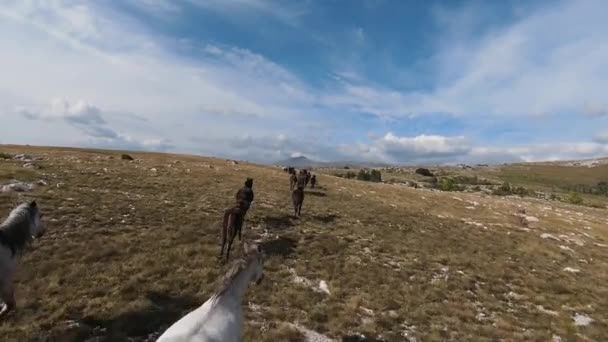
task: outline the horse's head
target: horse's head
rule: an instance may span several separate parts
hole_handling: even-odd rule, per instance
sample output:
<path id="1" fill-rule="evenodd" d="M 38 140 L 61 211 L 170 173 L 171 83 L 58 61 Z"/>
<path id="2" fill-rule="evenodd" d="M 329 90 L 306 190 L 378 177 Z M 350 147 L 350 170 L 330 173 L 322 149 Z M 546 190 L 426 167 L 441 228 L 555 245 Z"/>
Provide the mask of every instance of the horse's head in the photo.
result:
<path id="1" fill-rule="evenodd" d="M 253 178 L 247 178 L 245 182 L 245 186 L 249 188 L 252 188 L 253 184 Z"/>
<path id="2" fill-rule="evenodd" d="M 29 214 L 30 220 L 30 235 L 36 238 L 39 238 L 43 236 L 46 230 L 46 225 L 42 221 L 43 214 L 42 213 L 35 200 L 34 200 L 27 204 L 27 209 Z"/>
<path id="3" fill-rule="evenodd" d="M 249 257 L 254 258 L 255 267 L 255 271 L 254 275 L 252 279 L 258 285 L 260 284 L 264 277 L 263 267 L 265 259 L 265 254 L 262 249 L 260 245 L 256 244 L 248 244 L 244 243 L 243 245 L 244 249 L 244 253 Z"/>

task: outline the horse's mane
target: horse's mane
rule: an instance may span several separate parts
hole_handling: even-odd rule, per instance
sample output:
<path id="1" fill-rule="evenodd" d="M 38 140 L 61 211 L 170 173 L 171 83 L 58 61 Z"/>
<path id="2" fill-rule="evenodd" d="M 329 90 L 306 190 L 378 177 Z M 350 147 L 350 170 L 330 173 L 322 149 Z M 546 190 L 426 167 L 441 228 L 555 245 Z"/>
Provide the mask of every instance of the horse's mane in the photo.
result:
<path id="1" fill-rule="evenodd" d="M 17 249 L 22 249 L 31 240 L 30 229 L 31 219 L 29 207 L 29 203 L 24 203 L 14 209 L 10 212 L 9 217 L 4 222 L 0 224 L 0 241 L 4 241 L 10 243 L 11 247 Z"/>
<path id="2" fill-rule="evenodd" d="M 216 299 L 220 298 L 230 287 L 230 286 L 238 276 L 242 272 L 246 269 L 251 262 L 258 257 L 257 253 L 253 252 L 243 256 L 238 260 L 233 263 L 230 268 L 225 274 L 220 285 L 213 295 L 212 297 Z"/>

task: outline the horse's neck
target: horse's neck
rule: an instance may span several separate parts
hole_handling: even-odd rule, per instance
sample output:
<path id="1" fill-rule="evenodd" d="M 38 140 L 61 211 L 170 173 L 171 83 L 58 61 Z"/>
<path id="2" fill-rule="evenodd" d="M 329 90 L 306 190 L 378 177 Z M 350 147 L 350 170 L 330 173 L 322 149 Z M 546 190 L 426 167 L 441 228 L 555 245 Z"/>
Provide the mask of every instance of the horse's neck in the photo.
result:
<path id="1" fill-rule="evenodd" d="M 225 292 L 221 296 L 220 301 L 228 301 L 240 305 L 245 292 L 253 276 L 254 270 L 254 263 L 250 262 L 234 279 Z"/>

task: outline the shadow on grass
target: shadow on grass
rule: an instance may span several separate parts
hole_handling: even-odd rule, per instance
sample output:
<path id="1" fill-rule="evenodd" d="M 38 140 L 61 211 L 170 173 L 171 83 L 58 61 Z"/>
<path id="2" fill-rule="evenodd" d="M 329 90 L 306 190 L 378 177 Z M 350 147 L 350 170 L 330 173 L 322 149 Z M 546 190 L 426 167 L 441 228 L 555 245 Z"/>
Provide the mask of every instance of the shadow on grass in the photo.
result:
<path id="1" fill-rule="evenodd" d="M 318 197 L 327 197 L 327 194 L 323 192 L 310 190 L 305 190 L 305 196 L 309 196 L 307 195 Z"/>
<path id="2" fill-rule="evenodd" d="M 267 241 L 262 243 L 262 248 L 267 255 L 272 256 L 270 255 L 286 257 L 291 255 L 295 253 L 295 249 L 297 245 L 297 241 L 289 237 L 279 237 L 278 239 Z"/>
<path id="3" fill-rule="evenodd" d="M 326 224 L 334 222 L 340 216 L 333 214 L 327 214 L 323 215 L 315 215 L 311 216 L 312 219 L 316 221 L 319 221 Z"/>
<path id="4" fill-rule="evenodd" d="M 201 304 L 200 299 L 187 296 L 172 296 L 161 293 L 152 292 L 147 294 L 146 298 L 150 303 L 146 308 L 138 311 L 130 311 L 110 318 L 86 317 L 72 324 L 66 329 L 52 332 L 46 341 L 80 341 L 87 340 L 100 342 L 128 341 L 155 341 L 161 333 L 185 314 L 188 310 L 192 310 Z"/>
<path id="5" fill-rule="evenodd" d="M 282 214 L 277 216 L 266 216 L 261 219 L 262 223 L 266 225 L 268 229 L 277 230 L 283 230 L 295 226 L 295 224 L 292 220 L 293 216 L 286 214 Z"/>

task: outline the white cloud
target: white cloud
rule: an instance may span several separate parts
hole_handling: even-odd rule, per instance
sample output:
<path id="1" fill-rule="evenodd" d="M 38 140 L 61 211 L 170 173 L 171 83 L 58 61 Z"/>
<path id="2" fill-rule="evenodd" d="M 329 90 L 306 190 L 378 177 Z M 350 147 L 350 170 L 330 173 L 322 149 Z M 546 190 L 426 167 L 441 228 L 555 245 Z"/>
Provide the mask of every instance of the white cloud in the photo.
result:
<path id="1" fill-rule="evenodd" d="M 608 101 L 602 91 L 608 87 L 608 75 L 604 64 L 608 57 L 608 27 L 605 22 L 604 13 L 608 12 L 608 3 L 600 0 L 587 1 L 562 1 L 530 12 L 513 23 L 479 36 L 474 21 L 484 17 L 469 15 L 470 9 L 463 11 L 447 11 L 440 18 L 444 31 L 443 39 L 437 41 L 438 50 L 428 63 L 433 65 L 435 85 L 432 89 L 418 92 L 405 92 L 364 81 L 344 81 L 338 93 L 326 96 L 325 100 L 328 104 L 350 110 L 367 112 L 381 116 L 406 116 L 441 112 L 467 116 L 483 115 L 512 116 L 540 115 L 568 113 L 603 115 L 607 112 Z M 460 25 L 463 21 L 469 22 L 464 29 Z"/>
<path id="2" fill-rule="evenodd" d="M 519 161 L 531 162 L 549 160 L 570 160 L 590 158 L 604 157 L 608 156 L 608 145 L 604 144 L 588 142 L 574 142 L 570 143 L 564 142 L 559 143 L 552 143 L 534 144 L 518 145 L 502 147 L 477 147 L 472 150 L 469 159 L 480 161 L 491 159 L 502 162 Z"/>
<path id="3" fill-rule="evenodd" d="M 608 144 L 608 131 L 607 133 L 603 133 L 599 134 L 594 137 L 593 141 L 600 144 Z"/>
<path id="4" fill-rule="evenodd" d="M 12 1 L 0 7 L 0 75 L 0 116 L 3 122 L 0 132 L 4 140 L 20 141 L 21 136 L 11 128 L 20 124 L 18 117 L 48 119 L 60 117 L 73 123 L 77 121 L 97 121 L 97 125 L 79 125 L 84 136 L 72 134 L 64 131 L 75 125 L 58 125 L 57 136 L 70 137 L 69 144 L 80 144 L 72 139 L 79 136 L 87 145 L 92 137 L 114 137 L 113 145 L 121 141 L 132 147 L 135 141 L 150 139 L 146 135 L 168 139 L 184 150 L 193 150 L 184 137 L 199 134 L 219 135 L 241 129 L 242 125 L 253 117 L 264 118 L 267 122 L 254 128 L 261 134 L 270 134 L 280 127 L 291 127 L 291 123 L 310 114 L 309 107 L 314 98 L 300 80 L 286 69 L 249 50 L 217 45 L 186 46 L 199 55 L 195 58 L 177 55 L 172 52 L 174 45 L 161 36 L 148 34 L 140 24 L 124 14 L 92 2 L 64 1 L 43 2 L 27 1 Z M 73 99 L 83 99 L 105 108 L 102 116 L 107 122 L 109 113 L 115 113 L 113 121 L 121 121 L 121 133 L 116 132 L 115 125 L 102 125 L 98 108 L 83 102 L 66 103 L 59 100 L 49 108 L 47 100 L 63 96 Z M 149 124 L 145 125 L 136 120 L 121 120 L 132 112 Z M 16 106 L 21 106 L 16 117 L 12 114 Z"/>
<path id="5" fill-rule="evenodd" d="M 410 163 L 419 162 L 423 160 L 434 161 L 453 160 L 461 156 L 467 155 L 471 151 L 471 147 L 468 141 L 462 136 L 453 137 L 449 137 L 437 135 L 421 135 L 413 137 L 399 137 L 390 132 L 381 137 L 372 137 L 369 144 L 346 145 L 341 147 L 341 152 L 353 159 L 362 159 L 375 162 L 396 163 Z"/>
<path id="6" fill-rule="evenodd" d="M 25 124 L 36 133 L 31 142 L 120 148 L 167 149 L 272 161 L 299 154 L 318 160 L 364 159 L 378 161 L 444 161 L 468 158 L 522 159 L 529 160 L 546 157 L 595 156 L 606 152 L 600 136 L 595 143 L 554 144 L 480 148 L 464 137 L 448 137 L 429 134 L 410 137 L 400 137 L 391 133 L 379 137 L 371 136 L 369 143 L 341 147 L 324 138 L 328 130 L 324 115 L 364 112 L 383 117 L 402 117 L 438 112 L 447 112 L 468 116 L 579 112 L 593 117 L 606 116 L 608 105 L 602 93 L 608 84 L 608 75 L 603 67 L 608 56 L 608 31 L 602 17 L 603 2 L 563 2 L 523 17 L 515 24 L 475 38 L 466 30 L 444 42 L 432 61 L 437 71 L 435 89 L 405 92 L 374 83 L 353 72 L 336 74 L 336 87 L 312 87 L 286 68 L 253 51 L 217 43 L 177 41 L 151 31 L 133 17 L 97 2 L 9 0 L 0 8 L 0 121 L 0 135 L 5 142 L 29 143 L 22 131 L 15 129 Z M 251 14 L 296 23 L 307 7 L 279 6 L 277 1 L 241 0 L 236 2 L 191 0 L 192 4 L 229 16 L 243 17 Z M 135 4 L 156 13 L 179 14 L 183 4 L 169 1 L 130 0 Z M 367 33 L 357 28 L 351 37 L 361 42 L 367 42 Z"/>

